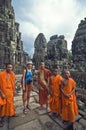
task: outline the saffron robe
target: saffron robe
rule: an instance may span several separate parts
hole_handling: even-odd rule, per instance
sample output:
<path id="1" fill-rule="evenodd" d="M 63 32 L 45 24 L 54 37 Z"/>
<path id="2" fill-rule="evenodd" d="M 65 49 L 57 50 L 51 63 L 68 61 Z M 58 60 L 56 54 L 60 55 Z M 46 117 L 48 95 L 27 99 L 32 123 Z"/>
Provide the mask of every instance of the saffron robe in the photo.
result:
<path id="1" fill-rule="evenodd" d="M 39 91 L 39 104 L 44 105 L 42 104 L 47 104 L 48 102 L 48 91 L 46 87 L 47 86 L 48 86 L 50 75 L 51 77 L 51 73 L 50 70 L 49 70 L 45 68 L 44 70 L 40 70 L 42 69 L 38 70 L 38 77 Z"/>
<path id="2" fill-rule="evenodd" d="M 2 105 L 6 104 L 6 99 L 3 99 L 0 93 L 0 106 L 4 106 Z"/>
<path id="3" fill-rule="evenodd" d="M 78 113 L 78 107 L 76 102 L 76 98 L 75 91 L 74 91 L 69 98 L 65 97 L 63 93 L 62 96 L 62 119 L 66 121 L 73 122 L 71 123 L 75 122 L 75 117 Z M 69 78 L 67 85 L 63 86 L 63 88 L 62 88 L 65 94 L 70 94 L 72 90 L 73 90 L 76 85 L 76 82 L 71 78 Z"/>
<path id="4" fill-rule="evenodd" d="M 6 104 L 2 106 L 1 113 L 0 111 L 0 116 L 11 116 L 15 115 L 14 103 L 14 99 L 15 87 L 14 88 L 15 84 L 15 77 L 14 72 L 11 72 L 9 75 L 6 71 L 6 70 L 0 73 L 0 87 L 6 98 Z"/>
<path id="5" fill-rule="evenodd" d="M 55 75 L 57 76 L 52 76 L 51 78 L 50 85 L 51 83 L 50 87 L 51 86 L 52 95 L 49 100 L 50 106 L 51 111 L 57 114 L 60 114 L 61 112 L 61 105 L 60 92 L 60 87 L 62 79 L 63 78 L 59 75 Z"/>

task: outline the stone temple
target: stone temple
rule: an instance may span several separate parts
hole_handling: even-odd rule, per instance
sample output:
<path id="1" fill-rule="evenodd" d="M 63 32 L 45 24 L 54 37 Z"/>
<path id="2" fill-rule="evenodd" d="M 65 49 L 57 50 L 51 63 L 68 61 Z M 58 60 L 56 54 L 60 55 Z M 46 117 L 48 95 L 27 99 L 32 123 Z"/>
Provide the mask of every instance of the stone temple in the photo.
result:
<path id="1" fill-rule="evenodd" d="M 23 50 L 23 41 L 21 39 L 21 34 L 19 30 L 19 23 L 15 22 L 15 15 L 14 10 L 11 4 L 11 0 L 0 0 L 0 69 L 3 69 L 7 63 L 11 62 L 13 65 L 14 67 L 15 65 L 14 71 L 15 69 L 18 74 L 18 72 L 20 73 L 22 69 L 23 69 L 26 64 L 26 63 L 29 58 L 28 54 Z"/>
<path id="2" fill-rule="evenodd" d="M 46 38 L 45 38 L 44 34 L 40 33 L 37 37 L 34 43 L 35 50 L 34 52 L 33 61 L 36 66 L 36 68 L 37 68 L 41 60 L 42 61 L 44 60 L 48 68 L 50 68 L 52 70 L 53 67 L 58 66 L 60 68 L 62 64 L 68 61 L 67 58 L 68 53 L 67 46 L 67 41 L 65 39 L 64 35 L 59 35 L 61 36 L 55 35 L 51 36 L 49 41 L 47 42 Z"/>
<path id="3" fill-rule="evenodd" d="M 68 69 L 72 71 L 86 72 L 86 17 L 83 21 L 82 19 L 80 23 L 78 26 L 78 28 L 75 34 L 74 38 L 72 42 L 71 55 L 71 57 L 70 58 L 69 52 L 67 48 L 67 41 L 65 40 L 65 36 L 63 35 L 59 35 L 61 36 L 55 35 L 51 36 L 49 41 L 47 43 L 47 41 L 43 33 L 40 33 L 37 37 L 34 43 L 34 48 L 35 48 L 34 52 L 33 61 L 36 66 L 36 70 L 37 69 L 39 64 L 41 60 L 44 60 L 46 64 L 46 66 L 52 70 L 53 67 L 58 67 L 61 71 L 65 69 Z"/>
<path id="4" fill-rule="evenodd" d="M 79 71 L 83 71 L 84 72 L 85 71 L 86 73 L 86 17 L 83 21 L 82 19 L 80 23 L 78 26 L 78 28 L 75 34 L 75 36 L 72 42 L 72 48 L 73 60 L 76 65 L 76 67 L 78 70 Z"/>

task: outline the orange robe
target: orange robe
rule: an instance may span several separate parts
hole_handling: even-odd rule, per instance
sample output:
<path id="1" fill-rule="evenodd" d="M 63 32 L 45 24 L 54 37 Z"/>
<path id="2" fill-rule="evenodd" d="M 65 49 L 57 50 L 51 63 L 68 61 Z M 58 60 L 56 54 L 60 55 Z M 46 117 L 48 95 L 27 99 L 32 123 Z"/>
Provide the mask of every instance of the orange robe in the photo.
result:
<path id="1" fill-rule="evenodd" d="M 59 75 L 55 75 L 57 76 L 52 76 L 51 79 L 51 87 L 52 95 L 49 100 L 50 106 L 51 111 L 55 113 L 60 114 L 61 112 L 61 103 L 60 99 L 61 101 L 60 96 L 60 88 L 62 77 Z"/>
<path id="2" fill-rule="evenodd" d="M 69 98 L 65 97 L 63 93 L 62 96 L 62 119 L 66 121 L 69 121 L 73 123 L 75 121 L 75 117 L 78 113 L 78 108 L 76 102 L 76 96 L 74 91 Z M 65 94 L 69 94 L 74 88 L 76 86 L 76 82 L 71 78 L 69 78 L 68 83 L 67 85 L 63 86 L 63 88 L 62 88 Z"/>
<path id="3" fill-rule="evenodd" d="M 11 116 L 15 115 L 14 103 L 14 99 L 15 87 L 14 88 L 15 82 L 15 76 L 13 72 L 11 72 L 8 76 L 8 73 L 6 71 L 6 70 L 0 73 L 0 87 L 2 91 L 6 97 L 6 102 L 5 106 L 4 104 L 0 113 L 0 116 Z"/>
<path id="4" fill-rule="evenodd" d="M 39 104 L 44 105 L 42 104 L 47 104 L 48 102 L 48 90 L 46 88 L 47 83 L 48 84 L 50 76 L 51 76 L 51 74 L 50 70 L 46 69 L 45 68 L 42 72 L 42 70 L 38 70 L 38 77 L 39 91 Z M 43 79 L 44 77 L 43 81 L 41 78 L 41 74 L 43 74 Z"/>
<path id="5" fill-rule="evenodd" d="M 4 106 L 2 105 L 6 104 L 6 99 L 2 99 L 2 96 L 0 94 L 0 106 Z"/>

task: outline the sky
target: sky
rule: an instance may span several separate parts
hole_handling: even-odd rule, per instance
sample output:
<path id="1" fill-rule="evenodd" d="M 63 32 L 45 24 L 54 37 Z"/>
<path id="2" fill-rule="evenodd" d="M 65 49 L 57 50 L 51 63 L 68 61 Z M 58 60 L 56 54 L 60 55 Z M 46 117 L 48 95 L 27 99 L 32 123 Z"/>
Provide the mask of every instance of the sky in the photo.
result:
<path id="1" fill-rule="evenodd" d="M 39 33 L 43 33 L 44 34 L 47 41 L 48 42 L 51 36 L 54 35 L 63 35 L 65 36 L 65 40 L 67 40 L 67 46 L 68 50 L 71 50 L 71 47 L 73 39 L 79 24 L 82 19 L 83 21 L 86 16 L 86 0 L 12 0 L 12 5 L 14 9 L 16 22 L 18 22 L 20 25 L 20 31 L 22 34 L 22 38 L 25 52 L 26 51 L 32 58 L 34 51 L 34 42 Z"/>

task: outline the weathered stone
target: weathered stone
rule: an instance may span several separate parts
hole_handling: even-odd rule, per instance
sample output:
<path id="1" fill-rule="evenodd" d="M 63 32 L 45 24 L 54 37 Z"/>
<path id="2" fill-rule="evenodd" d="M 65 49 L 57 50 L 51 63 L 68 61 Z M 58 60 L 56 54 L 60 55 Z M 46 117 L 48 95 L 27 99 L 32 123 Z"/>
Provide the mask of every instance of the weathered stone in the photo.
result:
<path id="1" fill-rule="evenodd" d="M 15 72 L 17 71 L 17 73 L 22 73 L 22 71 L 26 63 L 29 58 L 28 54 L 25 51 L 24 53 L 23 47 L 23 43 L 21 39 L 21 33 L 19 31 L 19 23 L 16 23 L 15 20 L 15 15 L 14 10 L 11 4 L 11 1 L 13 0 L 4 0 L 3 2 L 0 0 L 0 69 L 3 69 L 7 63 L 11 62 L 13 64 Z"/>
<path id="2" fill-rule="evenodd" d="M 19 129 L 26 130 L 43 130 L 41 125 L 38 120 L 33 120 L 33 121 L 23 124 L 20 126 L 15 127 L 14 130 L 21 130 Z"/>
<path id="3" fill-rule="evenodd" d="M 86 120 L 84 119 L 80 119 L 79 122 L 85 129 L 86 127 Z"/>
<path id="4" fill-rule="evenodd" d="M 31 112 L 28 112 L 26 116 L 22 116 L 22 114 L 17 117 L 10 118 L 9 124 L 9 128 L 15 128 L 15 127 L 20 125 L 21 127 L 21 125 L 31 121 L 32 120 L 36 119 L 37 116 L 35 112 L 33 111 L 29 111 Z"/>
<path id="5" fill-rule="evenodd" d="M 46 109 L 42 109 L 42 110 L 37 109 L 35 110 L 37 114 L 38 113 L 40 115 L 46 114 L 47 113 Z"/>
<path id="6" fill-rule="evenodd" d="M 82 117 L 82 116 L 78 114 L 75 118 L 76 121 L 80 120 Z"/>
<path id="7" fill-rule="evenodd" d="M 37 37 L 34 44 L 34 48 L 35 48 L 33 57 L 33 61 L 35 65 L 36 69 L 38 69 L 40 62 L 45 60 L 47 51 L 47 42 L 45 37 L 44 34 L 40 33 Z"/>
<path id="8" fill-rule="evenodd" d="M 85 103 L 80 100 L 78 102 L 78 107 L 82 110 L 86 109 L 85 108 Z M 83 93 L 79 93 L 82 94 L 83 97 Z"/>
<path id="9" fill-rule="evenodd" d="M 74 38 L 72 42 L 72 48 L 73 60 L 74 62 L 77 66 L 76 70 L 77 69 L 79 71 L 84 71 L 82 72 L 86 71 L 86 55 L 85 57 L 86 53 L 86 31 L 84 27 L 86 27 L 86 18 L 84 21 L 83 19 L 79 25 Z"/>
<path id="10" fill-rule="evenodd" d="M 85 112 L 81 110 L 79 110 L 80 115 L 85 116 L 86 116 L 86 112 Z"/>
<path id="11" fill-rule="evenodd" d="M 76 130 L 85 130 L 81 124 L 77 122 L 76 122 L 74 126 L 75 126 Z"/>
<path id="12" fill-rule="evenodd" d="M 31 109 L 35 109 L 39 107 L 40 105 L 38 103 L 32 102 L 31 105 Z"/>
<path id="13" fill-rule="evenodd" d="M 46 63 L 49 68 L 56 66 L 57 67 L 61 67 L 58 65 L 61 65 L 61 62 L 65 61 L 65 58 L 67 61 L 67 52 L 68 54 L 67 45 L 67 41 L 65 40 L 63 35 L 62 35 L 58 37 L 57 35 L 53 35 L 55 36 L 50 37 L 50 40 L 47 45 L 47 58 Z M 57 62 L 58 60 L 60 63 L 60 64 Z"/>
<path id="14" fill-rule="evenodd" d="M 48 117 L 50 116 L 44 115 L 42 116 L 40 116 L 40 121 L 42 125 L 46 127 L 44 127 L 45 129 L 46 130 L 62 130 L 62 128 L 58 125 L 50 118 Z"/>

